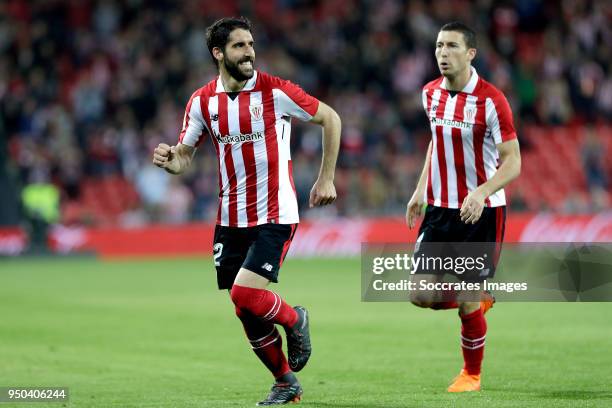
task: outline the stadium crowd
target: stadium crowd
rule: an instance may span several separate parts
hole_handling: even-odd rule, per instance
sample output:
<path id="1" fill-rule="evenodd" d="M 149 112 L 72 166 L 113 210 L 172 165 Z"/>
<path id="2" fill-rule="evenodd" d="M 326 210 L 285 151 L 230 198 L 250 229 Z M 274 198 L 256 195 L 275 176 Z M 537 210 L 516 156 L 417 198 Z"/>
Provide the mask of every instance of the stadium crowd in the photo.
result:
<path id="1" fill-rule="evenodd" d="M 192 169 L 181 178 L 172 177 L 151 165 L 151 151 L 160 142 L 175 144 L 189 95 L 217 74 L 205 44 L 205 26 L 224 15 L 245 15 L 253 20 L 257 55 L 256 68 L 294 81 L 315 96 L 329 102 L 343 118 L 342 152 L 336 178 L 340 199 L 334 207 L 307 211 L 308 194 L 319 167 L 320 129 L 310 126 L 296 126 L 292 140 L 295 183 L 305 217 L 389 215 L 402 214 L 421 168 L 429 134 L 421 103 L 421 86 L 438 75 L 432 48 L 440 25 L 454 19 L 470 24 L 480 35 L 476 70 L 508 95 L 519 131 L 530 124 L 557 125 L 610 122 L 612 115 L 612 11 L 609 1 L 456 1 L 342 0 L 320 1 L 292 0 L 225 1 L 7 0 L 0 3 L 0 133 L 8 144 L 9 161 L 22 184 L 50 181 L 61 191 L 63 215 L 73 222 L 97 222 L 95 214 L 85 217 L 86 209 L 67 211 L 81 204 L 84 184 L 89 180 L 122 175 L 138 193 L 138 203 L 122 209 L 116 221 L 128 225 L 157 221 L 214 220 L 217 206 L 217 162 L 208 142 L 199 149 Z M 609 175 L 596 137 L 588 139 L 583 151 L 585 175 L 599 190 L 609 191 Z M 525 200 L 518 194 L 510 202 L 518 208 L 525 208 Z M 530 149 L 529 139 L 524 139 L 523 149 Z"/>

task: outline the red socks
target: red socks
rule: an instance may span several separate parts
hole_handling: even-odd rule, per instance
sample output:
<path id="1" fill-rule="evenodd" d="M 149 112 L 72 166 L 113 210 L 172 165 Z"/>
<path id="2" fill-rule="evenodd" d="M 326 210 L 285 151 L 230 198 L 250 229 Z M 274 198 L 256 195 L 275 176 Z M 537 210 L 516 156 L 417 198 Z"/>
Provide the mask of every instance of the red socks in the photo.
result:
<path id="1" fill-rule="evenodd" d="M 233 285 L 231 292 L 231 298 L 236 307 L 236 314 L 242 322 L 246 334 L 256 355 L 272 373 L 276 379 L 291 371 L 282 348 L 282 338 L 274 324 L 279 324 L 286 328 L 292 328 L 298 320 L 297 312 L 291 307 L 277 294 L 267 290 Z"/>
<path id="2" fill-rule="evenodd" d="M 462 323 L 461 336 L 461 343 L 464 360 L 464 369 L 471 375 L 479 375 L 481 371 L 481 366 L 483 358 L 486 333 L 487 329 L 486 321 L 481 308 L 465 316 L 460 315 Z"/>
<path id="3" fill-rule="evenodd" d="M 247 312 L 244 312 L 236 306 L 236 314 L 242 322 L 245 332 L 253 350 L 262 362 L 270 371 L 276 379 L 291 371 L 282 349 L 282 337 L 276 328 L 272 323 L 264 322 Z"/>
<path id="4" fill-rule="evenodd" d="M 290 306 L 277 294 L 268 290 L 233 285 L 231 292 L 231 298 L 237 308 L 241 309 L 242 311 L 247 312 L 263 321 L 281 325 L 288 329 L 294 326 L 298 319 L 297 312 Z"/>

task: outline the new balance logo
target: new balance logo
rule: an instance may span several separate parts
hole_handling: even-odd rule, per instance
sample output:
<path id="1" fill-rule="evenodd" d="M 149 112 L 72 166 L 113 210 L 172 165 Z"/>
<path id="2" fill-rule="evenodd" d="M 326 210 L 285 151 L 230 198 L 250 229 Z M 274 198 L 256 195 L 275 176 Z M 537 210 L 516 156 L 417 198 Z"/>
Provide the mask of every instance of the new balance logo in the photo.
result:
<path id="1" fill-rule="evenodd" d="M 262 264 L 262 269 L 264 269 L 268 271 L 269 272 L 271 272 L 273 270 L 273 266 L 271 264 L 267 263 L 266 262 L 263 266 Z"/>
<path id="2" fill-rule="evenodd" d="M 490 273 L 490 268 L 485 268 L 487 269 L 483 269 L 480 273 L 480 277 L 485 277 L 489 275 Z"/>

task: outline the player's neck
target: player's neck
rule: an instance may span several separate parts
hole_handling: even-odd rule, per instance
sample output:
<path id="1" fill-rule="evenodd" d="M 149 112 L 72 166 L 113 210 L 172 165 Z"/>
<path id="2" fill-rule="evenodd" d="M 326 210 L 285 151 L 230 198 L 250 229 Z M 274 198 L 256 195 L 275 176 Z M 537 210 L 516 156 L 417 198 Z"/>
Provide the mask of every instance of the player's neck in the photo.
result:
<path id="1" fill-rule="evenodd" d="M 469 81 L 472 73 L 469 65 L 467 69 L 463 70 L 453 77 L 446 77 L 446 89 L 450 91 L 459 91 L 463 90 Z"/>
<path id="2" fill-rule="evenodd" d="M 248 81 L 248 79 L 242 81 L 238 81 L 225 70 L 221 70 L 220 75 L 221 81 L 224 88 L 226 92 L 238 92 L 242 90 L 245 86 Z"/>

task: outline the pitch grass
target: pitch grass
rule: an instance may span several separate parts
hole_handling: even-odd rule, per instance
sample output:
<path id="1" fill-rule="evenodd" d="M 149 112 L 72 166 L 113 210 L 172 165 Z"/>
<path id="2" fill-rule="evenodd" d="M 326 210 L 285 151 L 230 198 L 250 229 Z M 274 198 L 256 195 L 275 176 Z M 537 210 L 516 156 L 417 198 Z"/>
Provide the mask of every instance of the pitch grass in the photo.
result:
<path id="1" fill-rule="evenodd" d="M 100 261 L 92 259 L 34 259 L 26 260 L 0 260 L 0 386 L 69 386 L 71 407 L 249 407 L 266 395 L 272 379 L 250 350 L 226 292 L 216 291 L 211 259 Z M 483 392 L 466 395 L 449 395 L 444 389 L 462 365 L 458 338 L 459 322 L 455 311 L 427 311 L 405 304 L 360 303 L 359 260 L 287 260 L 281 276 L 282 282 L 274 287 L 292 304 L 304 304 L 311 310 L 314 353 L 310 363 L 299 376 L 305 391 L 302 407 L 579 407 L 612 406 L 612 304 L 510 303 L 498 304 L 488 315 L 489 329 L 484 370 Z M 63 404 L 4 404 L 0 407 L 57 407 Z"/>

